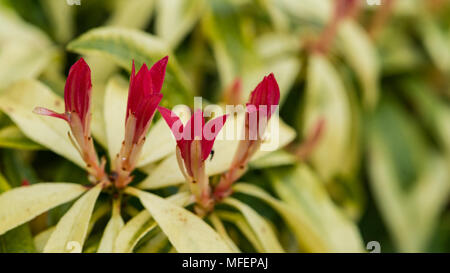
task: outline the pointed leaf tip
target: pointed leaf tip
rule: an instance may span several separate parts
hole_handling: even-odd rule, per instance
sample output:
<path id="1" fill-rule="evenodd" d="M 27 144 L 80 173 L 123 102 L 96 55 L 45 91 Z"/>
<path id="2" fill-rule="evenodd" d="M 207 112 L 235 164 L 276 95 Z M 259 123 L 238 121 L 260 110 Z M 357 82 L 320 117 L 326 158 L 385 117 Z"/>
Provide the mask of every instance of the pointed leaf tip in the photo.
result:
<path id="1" fill-rule="evenodd" d="M 62 114 L 43 107 L 35 107 L 32 112 L 39 115 L 48 116 L 59 118 L 64 120 L 68 122 L 69 121 L 67 115 L 64 113 Z"/>

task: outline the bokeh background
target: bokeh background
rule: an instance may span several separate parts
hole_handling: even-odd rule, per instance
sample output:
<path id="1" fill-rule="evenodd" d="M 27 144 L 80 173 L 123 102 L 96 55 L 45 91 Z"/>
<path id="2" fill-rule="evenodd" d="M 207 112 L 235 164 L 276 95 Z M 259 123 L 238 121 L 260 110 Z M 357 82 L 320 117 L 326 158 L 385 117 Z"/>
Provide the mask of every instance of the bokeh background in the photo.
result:
<path id="1" fill-rule="evenodd" d="M 128 77 L 125 60 L 139 47 L 162 56 L 166 53 L 171 55 L 172 69 L 180 80 L 169 83 L 164 92 L 166 107 L 182 103 L 192 105 L 194 94 L 214 103 L 245 103 L 248 95 L 265 74 L 273 72 L 279 83 L 281 92 L 280 114 L 283 120 L 297 131 L 297 138 L 288 147 L 258 163 L 266 168 L 252 168 L 244 180 L 260 186 L 286 202 L 307 204 L 317 219 L 317 228 L 337 233 L 330 207 L 337 209 L 358 228 L 364 242 L 379 241 L 382 252 L 450 252 L 450 27 L 450 0 L 383 0 L 377 1 L 277 0 L 87 0 L 75 1 L 55 0 L 0 0 L 0 95 L 11 91 L 10 86 L 24 79 L 37 79 L 62 96 L 68 68 L 81 56 L 85 57 L 93 72 L 94 91 L 94 107 L 102 108 L 101 98 L 108 80 L 114 76 Z M 8 116 L 0 112 L 0 180 L 14 187 L 41 181 L 86 181 L 86 174 L 75 165 L 27 138 Z M 68 206 L 63 207 L 50 212 L 45 218 L 34 220 L 16 240 L 24 240 L 56 222 Z M 302 183 L 306 176 L 294 166 L 307 165 L 317 178 L 312 181 L 321 185 L 303 185 L 296 189 L 276 185 L 290 183 Z M 262 207 L 261 212 L 277 226 L 279 215 Z M 144 42 L 137 38 L 142 32 L 150 38 Z M 118 32 L 129 34 L 129 40 L 123 40 Z M 94 134 L 102 135 L 102 128 L 93 128 Z M 124 60 L 111 58 L 113 54 L 124 56 Z M 325 191 L 315 192 L 315 186 Z M 327 200 L 325 205 L 315 200 Z M 0 245 L 6 242 L 0 236 Z"/>

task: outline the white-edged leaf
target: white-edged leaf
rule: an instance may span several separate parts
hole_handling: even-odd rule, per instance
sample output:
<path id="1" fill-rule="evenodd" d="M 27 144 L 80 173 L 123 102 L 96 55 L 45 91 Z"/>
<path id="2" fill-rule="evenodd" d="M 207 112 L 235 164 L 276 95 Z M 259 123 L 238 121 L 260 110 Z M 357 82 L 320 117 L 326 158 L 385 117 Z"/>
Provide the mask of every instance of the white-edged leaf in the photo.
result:
<path id="1" fill-rule="evenodd" d="M 244 120 L 244 115 L 241 113 L 235 117 L 229 116 L 224 126 L 216 138 L 213 148 L 215 154 L 213 158 L 206 161 L 206 174 L 210 176 L 222 173 L 228 169 L 232 161 L 234 155 L 238 147 L 239 141 L 242 135 Z M 160 164 L 150 171 L 149 175 L 144 181 L 139 184 L 139 188 L 148 189 L 154 189 L 179 184 L 185 181 L 184 177 L 179 169 L 177 162 L 176 155 L 173 155 L 163 160 Z M 268 133 L 267 142 L 261 146 L 261 150 L 256 153 L 252 160 L 256 159 L 283 147 L 293 140 L 296 134 L 294 130 L 275 115 L 270 119 L 266 133 Z M 262 149 L 266 149 L 264 152 Z"/>
<path id="2" fill-rule="evenodd" d="M 71 143 L 67 133 L 70 129 L 67 123 L 63 120 L 52 117 L 38 115 L 32 112 L 35 107 L 45 107 L 60 112 L 64 112 L 64 101 L 40 82 L 33 80 L 23 80 L 13 85 L 0 95 L 0 109 L 8 115 L 16 124 L 27 137 L 58 154 L 70 160 L 80 166 L 85 167 L 80 155 L 76 149 Z"/>
<path id="3" fill-rule="evenodd" d="M 139 198 L 144 206 L 149 212 L 169 239 L 171 243 L 178 252 L 201 252 L 205 253 L 218 252 L 232 252 L 228 246 L 216 232 L 205 222 L 197 216 L 183 208 L 175 205 L 159 196 L 130 187 L 126 189 L 126 192 Z"/>
<path id="4" fill-rule="evenodd" d="M 119 253 L 131 253 L 136 245 L 142 237 L 146 234 L 151 230 L 157 226 L 150 214 L 147 210 L 143 210 L 127 222 L 123 228 L 120 231 L 115 241 L 114 252 Z M 189 194 L 182 192 L 169 197 L 167 200 L 175 204 L 180 206 L 184 206 L 189 199 Z"/>
<path id="5" fill-rule="evenodd" d="M 240 211 L 245 218 L 260 242 L 265 252 L 273 253 L 274 252 L 285 252 L 280 244 L 272 227 L 266 220 L 250 207 L 236 199 L 229 197 L 225 199 L 224 198 L 223 203 L 227 204 L 235 208 Z"/>
<path id="6" fill-rule="evenodd" d="M 81 194 L 86 191 L 86 188 L 78 184 L 68 183 L 55 183 L 42 183 L 16 188 L 5 192 L 0 195 L 0 235 L 11 229 L 20 225 L 32 219 L 46 211 L 61 204 L 65 203 L 77 197 Z"/>
<path id="7" fill-rule="evenodd" d="M 91 216 L 98 197 L 102 189 L 102 185 L 98 184 L 87 192 L 79 199 L 78 199 L 59 221 L 54 231 L 50 237 L 44 249 L 44 253 L 51 253 L 55 252 L 59 253 L 68 252 L 81 252 L 87 233 Z"/>

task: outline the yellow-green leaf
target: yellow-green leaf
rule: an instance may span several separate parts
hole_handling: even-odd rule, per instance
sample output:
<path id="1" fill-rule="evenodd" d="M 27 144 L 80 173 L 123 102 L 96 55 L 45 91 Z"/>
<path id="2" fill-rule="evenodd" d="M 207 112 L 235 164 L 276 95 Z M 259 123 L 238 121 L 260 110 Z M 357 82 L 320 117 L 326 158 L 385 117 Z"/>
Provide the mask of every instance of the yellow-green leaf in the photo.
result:
<path id="1" fill-rule="evenodd" d="M 327 181 L 341 171 L 342 161 L 346 156 L 350 144 L 352 119 L 351 115 L 349 98 L 346 90 L 336 70 L 326 58 L 320 55 L 315 54 L 310 56 L 307 80 L 304 120 L 304 125 L 303 129 L 304 135 L 310 134 L 321 119 L 325 121 L 323 132 L 317 145 L 311 154 L 310 159 L 314 166 L 325 181 Z"/>
<path id="2" fill-rule="evenodd" d="M 127 188 L 126 192 L 139 198 L 144 206 L 149 212 L 169 239 L 171 243 L 178 252 L 232 252 L 228 246 L 216 232 L 205 222 L 202 219 L 185 209 L 175 205 L 168 201 L 156 195 L 133 188 Z"/>
<path id="3" fill-rule="evenodd" d="M 353 221 L 336 206 L 330 198 L 323 184 L 313 172 L 305 165 L 301 165 L 291 169 L 270 172 L 274 188 L 282 200 L 289 204 L 294 210 L 303 215 L 319 235 L 321 239 L 325 241 L 329 252 L 359 252 L 363 251 L 363 242 L 357 226 Z"/>
<path id="4" fill-rule="evenodd" d="M 97 251 L 99 253 L 113 253 L 115 241 L 120 231 L 124 227 L 124 222 L 120 214 L 120 208 L 121 204 L 120 199 L 116 199 L 113 205 L 112 215 L 111 218 L 106 226 Z"/>
<path id="5" fill-rule="evenodd" d="M 425 251 L 433 235 L 433 231 L 446 204 L 450 190 L 450 177 L 448 169 L 448 159 L 427 145 L 425 136 L 410 115 L 397 104 L 382 101 L 372 121 L 368 145 L 370 185 L 374 193 L 374 197 L 384 220 L 397 247 L 400 251 L 411 252 Z"/>
<path id="6" fill-rule="evenodd" d="M 132 252 L 134 248 L 141 238 L 151 230 L 157 226 L 150 214 L 147 210 L 143 210 L 138 214 L 128 221 L 125 225 L 120 231 L 115 241 L 114 252 L 123 253 L 128 253 Z M 183 192 L 170 196 L 167 200 L 177 205 L 182 206 L 186 205 L 190 195 L 185 192 Z"/>
<path id="7" fill-rule="evenodd" d="M 0 90 L 19 80 L 26 78 L 32 78 L 38 76 L 50 62 L 56 52 L 49 39 L 39 28 L 27 23 L 14 13 L 9 11 L 2 5 L 0 8 L 0 16 L 2 23 L 0 27 Z"/>
<path id="8" fill-rule="evenodd" d="M 232 188 L 237 192 L 239 192 L 254 196 L 266 202 L 271 206 L 279 213 L 295 235 L 300 248 L 301 249 L 307 252 L 326 252 L 330 251 L 325 241 L 316 230 L 306 215 L 300 210 L 298 210 L 275 198 L 259 188 L 253 185 L 244 183 L 238 183 Z"/>
<path id="9" fill-rule="evenodd" d="M 216 214 L 215 212 L 214 212 L 209 215 L 209 218 L 211 222 L 217 232 L 233 251 L 234 252 L 238 253 L 241 252 L 239 249 L 229 236 L 227 232 L 225 227 L 220 219 Z"/>
<path id="10" fill-rule="evenodd" d="M 255 234 L 253 230 L 243 216 L 237 212 L 225 211 L 218 210 L 216 212 L 219 218 L 230 223 L 231 223 L 237 227 L 246 239 L 250 242 L 257 252 L 261 253 L 264 252 L 264 248 L 258 238 Z"/>
<path id="11" fill-rule="evenodd" d="M 68 133 L 70 129 L 67 123 L 63 120 L 35 114 L 31 111 L 37 106 L 44 107 L 60 112 L 64 112 L 64 103 L 62 99 L 56 95 L 44 85 L 37 81 L 33 80 L 23 80 L 13 85 L 0 95 L 0 109 L 6 113 L 16 124 L 27 137 L 43 146 L 83 167 L 85 166 L 78 152 L 69 140 Z"/>
<path id="12" fill-rule="evenodd" d="M 55 226 L 53 226 L 41 232 L 34 237 L 34 244 L 37 252 L 39 253 L 43 252 L 44 248 L 48 241 L 51 235 L 55 229 Z"/>
<path id="13" fill-rule="evenodd" d="M 70 40 L 73 36 L 74 32 L 74 12 L 75 10 L 72 6 L 68 5 L 66 1 L 43 0 L 42 2 L 44 11 L 48 16 L 49 20 L 50 20 L 53 33 L 57 41 L 61 43 L 65 43 Z"/>
<path id="14" fill-rule="evenodd" d="M 166 0 L 162 1 L 158 1 L 156 23 L 156 34 L 165 41 L 166 41 L 170 48 L 175 48 L 194 26 L 202 14 L 204 7 L 204 0 Z"/>
<path id="15" fill-rule="evenodd" d="M 11 125 L 0 129 L 0 147 L 9 148 L 28 150 L 34 150 L 43 149 L 42 146 L 32 141 L 25 136 L 23 134 L 20 129 L 13 125 Z"/>
<path id="16" fill-rule="evenodd" d="M 115 0 L 114 10 L 111 16 L 106 23 L 107 25 L 134 28 L 144 28 L 152 18 L 152 14 L 154 9 L 155 4 L 155 0 L 135 0 L 129 1 Z"/>
<path id="17" fill-rule="evenodd" d="M 284 251 L 280 244 L 272 227 L 266 220 L 250 207 L 236 199 L 230 197 L 223 200 L 224 203 L 229 205 L 239 210 L 246 219 L 248 223 L 251 227 L 256 235 L 262 246 L 265 252 L 273 253 L 274 252 L 284 252 Z"/>
<path id="18" fill-rule="evenodd" d="M 3 193 L 0 196 L 0 235 L 11 229 L 32 219 L 44 212 L 52 208 L 69 201 L 77 197 L 87 190 L 79 184 L 65 183 L 54 183 L 41 183 L 29 186 L 16 188 Z"/>
<path id="19" fill-rule="evenodd" d="M 343 53 L 348 63 L 353 69 L 355 73 L 358 77 L 364 92 L 363 97 L 364 103 L 369 109 L 373 109 L 376 105 L 378 99 L 379 87 L 379 64 L 376 49 L 365 30 L 356 23 L 350 20 L 347 20 L 340 25 L 339 30 L 339 36 Z"/>
<path id="20" fill-rule="evenodd" d="M 102 189 L 102 185 L 100 184 L 91 189 L 72 205 L 68 212 L 60 219 L 54 231 L 50 237 L 44 249 L 44 253 L 59 252 L 59 253 L 66 252 L 81 252 L 89 226 L 89 222 L 97 199 Z"/>

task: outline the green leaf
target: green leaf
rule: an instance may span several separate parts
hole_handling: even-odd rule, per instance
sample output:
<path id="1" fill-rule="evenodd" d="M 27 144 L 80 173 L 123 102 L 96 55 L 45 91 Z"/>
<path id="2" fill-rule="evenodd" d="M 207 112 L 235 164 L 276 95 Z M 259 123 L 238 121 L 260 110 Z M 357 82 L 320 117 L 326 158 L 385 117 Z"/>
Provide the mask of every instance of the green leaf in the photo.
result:
<path id="1" fill-rule="evenodd" d="M 351 114 L 349 97 L 337 71 L 327 59 L 320 55 L 310 55 L 308 73 L 306 83 L 305 108 L 304 112 L 303 129 L 304 135 L 308 135 L 315 127 L 319 120 L 324 119 L 324 129 L 320 137 L 320 141 L 314 149 L 310 156 L 310 160 L 321 176 L 326 181 L 332 178 L 340 172 L 342 168 L 342 162 L 348 153 L 351 137 L 352 119 Z"/>
<path id="2" fill-rule="evenodd" d="M 86 236 L 93 209 L 97 199 L 102 189 L 102 184 L 99 184 L 91 189 L 78 200 L 74 204 L 66 214 L 61 218 L 49 239 L 44 249 L 44 253 L 59 252 L 81 252 Z"/>
<path id="3" fill-rule="evenodd" d="M 32 141 L 23 134 L 20 129 L 13 125 L 11 125 L 0 129 L 0 147 L 7 148 L 19 149 L 24 150 L 36 150 L 43 149 L 42 146 Z"/>
<path id="4" fill-rule="evenodd" d="M 339 34 L 341 49 L 345 58 L 356 74 L 363 88 L 364 94 L 363 98 L 365 106 L 372 110 L 376 106 L 379 95 L 379 64 L 376 49 L 365 30 L 353 21 L 348 20 L 339 25 Z"/>
<path id="5" fill-rule="evenodd" d="M 0 253 L 31 253 L 35 252 L 35 249 L 33 240 L 29 226 L 27 224 L 23 224 L 11 230 L 0 236 Z"/>
<path id="6" fill-rule="evenodd" d="M 184 209 L 156 195 L 133 188 L 129 187 L 126 192 L 139 198 L 144 206 L 149 212 L 169 239 L 171 243 L 178 252 L 232 252 L 228 246 L 214 230 L 199 217 Z"/>
<path id="7" fill-rule="evenodd" d="M 432 90 L 421 82 L 413 80 L 415 81 L 409 81 L 404 84 L 404 93 L 413 104 L 418 111 L 419 115 L 423 122 L 436 138 L 440 144 L 445 150 L 450 159 L 450 106 L 438 96 L 434 94 Z"/>
<path id="8" fill-rule="evenodd" d="M 2 174 L 0 172 L 0 193 L 2 193 L 11 189 L 11 187 Z"/>
<path id="9" fill-rule="evenodd" d="M 189 102 L 191 91 L 191 87 L 189 82 L 184 73 L 180 68 L 175 57 L 165 43 L 160 39 L 147 33 L 136 30 L 116 27 L 104 27 L 91 30 L 73 41 L 67 46 L 69 50 L 82 54 L 95 54 L 111 58 L 116 63 L 131 72 L 132 60 L 135 60 L 136 67 L 140 67 L 144 62 L 150 65 L 154 63 L 166 55 L 170 56 L 165 78 L 164 84 L 161 91 L 164 95 L 166 100 L 173 105 Z"/>
<path id="10" fill-rule="evenodd" d="M 215 156 L 210 160 L 206 160 L 206 174 L 210 176 L 222 173 L 228 170 L 242 135 L 244 120 L 244 116 L 242 113 L 228 118 L 223 128 L 218 135 L 213 146 Z M 171 155 L 149 172 L 149 176 L 138 186 L 143 189 L 154 189 L 183 183 L 185 180 L 178 166 L 177 162 L 176 155 Z M 266 131 L 268 140 L 255 155 L 252 160 L 259 158 L 283 147 L 289 143 L 294 139 L 296 134 L 294 130 L 283 122 L 275 114 L 270 120 Z"/>
<path id="11" fill-rule="evenodd" d="M 28 186 L 15 188 L 0 195 L 0 235 L 11 229 L 31 220 L 42 213 L 52 208 L 76 198 L 87 190 L 82 186 L 77 184 L 67 183 L 41 183 Z"/>
<path id="12" fill-rule="evenodd" d="M 158 1 L 156 23 L 156 34 L 164 40 L 168 44 L 170 48 L 176 48 L 176 47 L 194 26 L 202 14 L 204 9 L 205 1 L 203 0 L 167 0 L 163 1 Z"/>
<path id="13" fill-rule="evenodd" d="M 223 200 L 223 204 L 224 203 L 233 207 L 239 210 L 245 218 L 260 242 L 263 248 L 264 252 L 274 253 L 275 252 L 284 252 L 284 251 L 280 244 L 272 227 L 266 220 L 250 207 L 236 199 L 230 197 Z"/>
<path id="14" fill-rule="evenodd" d="M 71 143 L 68 136 L 69 126 L 65 121 L 51 117 L 43 116 L 35 114 L 31 111 L 37 106 L 44 107 L 60 112 L 64 112 L 64 103 L 62 99 L 53 93 L 45 85 L 33 80 L 24 80 L 13 85 L 0 96 L 0 109 L 8 115 L 28 138 L 46 147 L 56 153 L 72 161 L 80 166 L 84 167 L 85 165 L 76 149 Z"/>
<path id="15" fill-rule="evenodd" d="M 138 214 L 128 221 L 124 227 L 120 231 L 115 242 L 114 252 L 119 253 L 131 253 L 140 239 L 141 239 L 150 231 L 154 229 L 157 225 L 147 210 L 143 210 Z M 182 206 L 186 205 L 186 204 L 189 199 L 189 195 L 185 192 L 184 192 L 170 196 L 167 200 L 177 205 Z"/>

